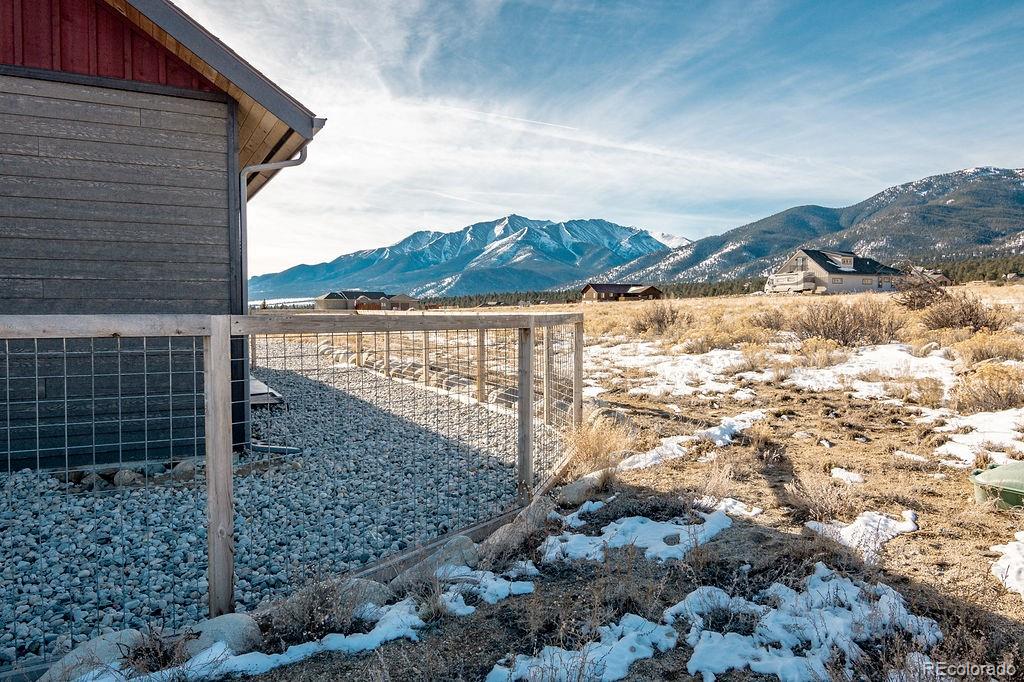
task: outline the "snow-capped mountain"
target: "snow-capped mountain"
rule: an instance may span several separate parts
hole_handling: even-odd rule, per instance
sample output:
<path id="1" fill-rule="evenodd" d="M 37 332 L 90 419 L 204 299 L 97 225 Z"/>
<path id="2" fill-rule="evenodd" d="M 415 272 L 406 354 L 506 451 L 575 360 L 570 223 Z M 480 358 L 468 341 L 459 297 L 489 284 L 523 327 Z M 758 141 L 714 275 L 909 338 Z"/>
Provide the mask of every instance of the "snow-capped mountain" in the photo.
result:
<path id="1" fill-rule="evenodd" d="M 597 219 L 563 221 L 533 220 L 513 214 L 496 220 L 473 224 L 455 232 L 419 231 L 390 246 L 347 254 L 327 263 L 297 266 L 281 272 L 250 278 L 250 295 L 252 299 L 315 296 L 330 290 L 347 289 L 379 289 L 391 292 L 406 292 L 416 296 L 434 296 L 506 291 L 551 289 L 575 279 L 600 272 L 649 254 L 669 252 L 669 246 L 646 231 Z"/>
<path id="2" fill-rule="evenodd" d="M 905 259 L 931 260 L 1021 253 L 1024 224 L 1024 169 L 1003 169 L 987 167 L 961 170 L 894 186 L 848 208 L 830 208 L 813 205 L 795 207 L 719 235 L 707 237 L 663 253 L 646 254 L 631 263 L 615 266 L 597 277 L 602 280 L 663 281 L 708 281 L 758 276 L 769 273 L 795 249 L 802 247 L 850 250 L 889 263 Z"/>
<path id="3" fill-rule="evenodd" d="M 693 240 L 690 239 L 683 236 L 664 232 L 652 231 L 648 230 L 648 233 L 653 237 L 670 248 L 678 248 L 693 243 Z"/>

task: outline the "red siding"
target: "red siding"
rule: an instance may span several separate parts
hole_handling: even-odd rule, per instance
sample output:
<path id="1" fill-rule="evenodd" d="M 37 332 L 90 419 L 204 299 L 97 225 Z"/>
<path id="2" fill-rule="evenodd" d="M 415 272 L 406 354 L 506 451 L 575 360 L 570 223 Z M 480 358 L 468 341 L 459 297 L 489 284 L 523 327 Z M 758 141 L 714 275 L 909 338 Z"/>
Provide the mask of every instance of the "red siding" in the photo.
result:
<path id="1" fill-rule="evenodd" d="M 165 47 L 143 32 L 101 0 L 0 0 L 0 64 L 30 67 L 81 74 L 124 79 L 210 92 L 219 91 L 216 86 Z"/>

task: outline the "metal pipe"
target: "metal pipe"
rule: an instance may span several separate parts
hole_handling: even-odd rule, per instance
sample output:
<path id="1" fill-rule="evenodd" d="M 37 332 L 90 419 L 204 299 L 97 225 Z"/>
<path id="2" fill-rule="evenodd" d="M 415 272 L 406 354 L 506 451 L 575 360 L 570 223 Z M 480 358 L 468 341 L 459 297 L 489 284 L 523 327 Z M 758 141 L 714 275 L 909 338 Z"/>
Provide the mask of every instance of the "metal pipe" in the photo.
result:
<path id="1" fill-rule="evenodd" d="M 241 254 L 240 263 L 241 271 L 240 275 L 241 283 L 241 300 L 244 307 L 243 314 L 247 314 L 249 305 L 248 299 L 247 232 L 247 196 L 246 192 L 248 176 L 254 173 L 270 170 L 276 170 L 301 165 L 306 161 L 308 140 L 299 150 L 299 156 L 288 160 L 277 162 L 249 165 L 239 171 L 239 208 L 240 212 L 239 221 L 239 242 Z"/>
<path id="2" fill-rule="evenodd" d="M 308 139 L 299 150 L 298 156 L 284 161 L 250 165 L 242 168 L 239 174 L 239 230 L 241 302 L 243 306 L 241 313 L 245 315 L 249 314 L 248 289 L 247 238 L 247 179 L 249 175 L 262 171 L 279 169 L 301 165 L 307 158 Z M 251 402 L 249 358 L 244 357 L 249 351 L 248 344 L 243 342 L 243 390 L 245 431 L 244 442 L 251 445 L 252 433 Z"/>

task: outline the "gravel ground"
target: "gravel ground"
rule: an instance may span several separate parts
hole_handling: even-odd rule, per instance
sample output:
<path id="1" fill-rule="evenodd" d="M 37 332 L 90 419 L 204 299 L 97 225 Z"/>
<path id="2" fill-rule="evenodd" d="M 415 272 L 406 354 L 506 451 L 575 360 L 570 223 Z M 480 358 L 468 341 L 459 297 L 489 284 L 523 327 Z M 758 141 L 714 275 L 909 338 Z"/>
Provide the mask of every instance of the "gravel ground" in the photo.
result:
<path id="1" fill-rule="evenodd" d="M 259 369 L 253 373 L 287 397 L 288 410 L 254 411 L 255 433 L 269 443 L 301 448 L 298 454 L 248 456 L 237 462 L 235 484 L 236 522 L 236 594 L 242 608 L 250 608 L 316 575 L 342 572 L 506 510 L 515 501 L 515 420 L 510 412 L 457 400 L 413 383 L 391 381 L 374 370 L 340 367 L 301 373 L 280 369 Z M 0 665 L 38 655 L 54 656 L 108 629 L 145 626 L 182 627 L 205 616 L 206 570 L 205 486 L 201 461 L 193 480 L 177 481 L 168 473 L 146 477 L 144 485 L 87 493 L 48 474 L 24 472 L 0 479 L 0 637 Z M 539 454 L 551 450 L 556 441 L 541 428 L 536 441 Z"/>

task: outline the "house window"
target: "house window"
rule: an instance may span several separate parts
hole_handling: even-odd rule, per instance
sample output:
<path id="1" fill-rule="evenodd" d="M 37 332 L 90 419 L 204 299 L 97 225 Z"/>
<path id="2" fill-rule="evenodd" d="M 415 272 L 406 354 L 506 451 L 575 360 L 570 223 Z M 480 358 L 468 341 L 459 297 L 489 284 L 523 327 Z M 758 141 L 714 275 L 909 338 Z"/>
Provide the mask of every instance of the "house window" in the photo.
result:
<path id="1" fill-rule="evenodd" d="M 862 278 L 862 284 L 870 286 L 874 283 L 872 279 L 873 278 Z"/>
<path id="2" fill-rule="evenodd" d="M 834 284 L 842 284 L 843 282 L 843 278 L 841 277 L 832 277 L 831 279 L 831 283 Z"/>

